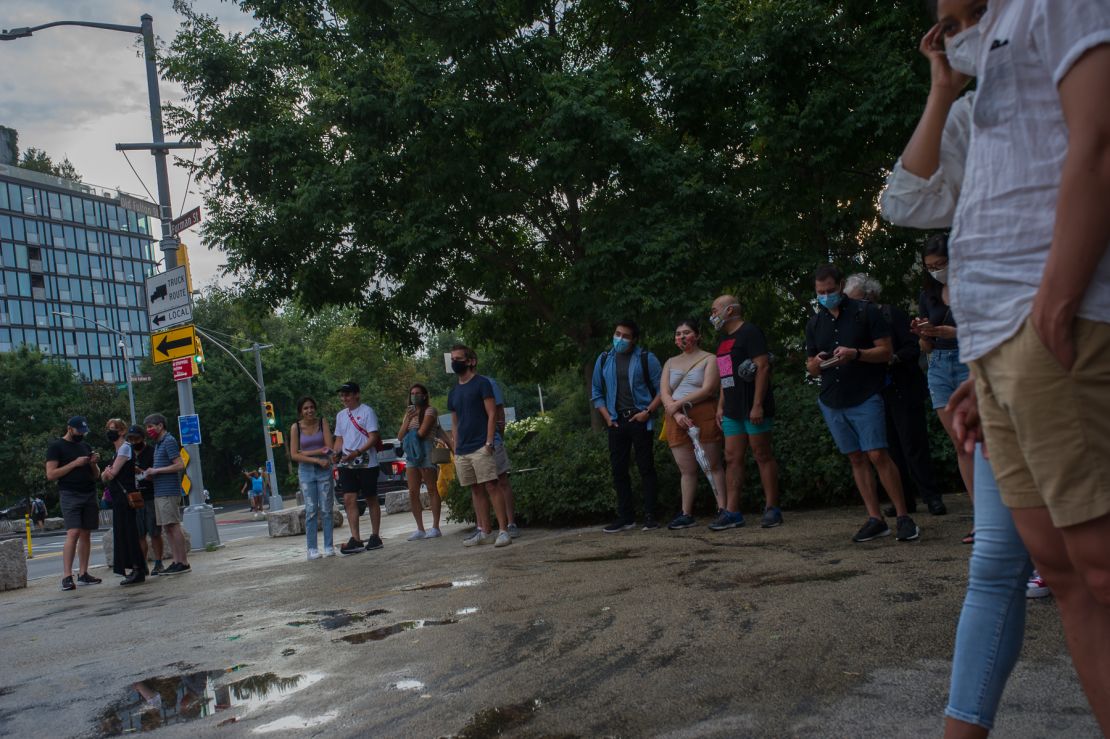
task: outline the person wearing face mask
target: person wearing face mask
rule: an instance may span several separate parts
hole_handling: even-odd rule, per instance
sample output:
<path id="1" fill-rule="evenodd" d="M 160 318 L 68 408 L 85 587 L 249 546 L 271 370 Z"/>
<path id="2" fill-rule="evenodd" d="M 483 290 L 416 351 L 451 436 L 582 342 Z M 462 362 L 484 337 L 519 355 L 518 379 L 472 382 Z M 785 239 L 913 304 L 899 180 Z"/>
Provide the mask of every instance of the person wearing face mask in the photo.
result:
<path id="1" fill-rule="evenodd" d="M 121 585 L 128 586 L 144 582 L 147 574 L 146 560 L 139 543 L 139 534 L 134 510 L 129 503 L 128 493 L 136 491 L 134 454 L 130 444 L 126 441 L 127 426 L 121 419 L 115 418 L 107 421 L 106 438 L 115 447 L 115 457 L 112 462 L 101 474 L 101 480 L 107 484 L 111 494 L 113 518 L 112 532 L 113 538 L 113 572 L 123 577 Z"/>
<path id="2" fill-rule="evenodd" d="M 718 513 L 725 508 L 725 477 L 721 461 L 722 435 L 716 420 L 716 397 L 720 384 L 713 355 L 698 347 L 699 331 L 696 319 L 685 319 L 675 328 L 675 343 L 681 352 L 665 362 L 661 373 L 660 393 L 666 416 L 666 439 L 680 472 L 682 510 L 668 525 L 668 529 L 674 530 L 692 527 L 696 523 L 693 515 L 694 499 L 700 471 L 689 429 L 697 427 L 698 440 L 708 461 L 715 494 Z"/>
<path id="3" fill-rule="evenodd" d="M 654 354 L 638 346 L 639 328 L 635 321 L 624 319 L 616 324 L 610 350 L 601 353 L 596 360 L 591 381 L 591 401 L 607 427 L 611 467 L 617 498 L 618 518 L 603 529 L 606 533 L 615 533 L 632 529 L 635 525 L 635 508 L 632 496 L 629 466 L 633 449 L 643 486 L 644 531 L 659 529 L 659 524 L 656 519 L 657 479 L 653 455 L 652 415 L 663 402 L 657 390 L 661 383 L 662 367 Z"/>
<path id="4" fill-rule="evenodd" d="M 164 547 L 161 527 L 157 525 L 154 501 L 153 480 L 144 474 L 153 466 L 154 447 L 146 443 L 144 428 L 137 424 L 129 427 L 127 431 L 127 440 L 131 447 L 134 462 L 137 486 L 143 497 L 144 507 L 134 511 L 136 519 L 140 545 L 145 562 L 148 554 L 148 548 L 153 549 L 153 566 L 148 574 L 155 576 L 160 575 L 165 571 L 162 560 Z"/>
<path id="5" fill-rule="evenodd" d="M 146 476 L 153 480 L 156 522 L 161 527 L 172 551 L 173 561 L 161 574 L 165 576 L 189 573 L 191 569 L 187 557 L 187 545 L 181 527 L 182 517 L 181 504 L 181 476 L 185 468 L 180 446 L 175 437 L 166 430 L 166 418 L 161 414 L 150 414 L 143 420 L 148 441 L 154 447 L 153 466 L 146 471 Z"/>
<path id="6" fill-rule="evenodd" d="M 827 264 L 818 268 L 814 275 L 818 309 L 806 325 L 807 370 L 811 376 L 821 378 L 821 388 L 818 404 L 839 450 L 849 458 L 855 480 L 868 512 L 868 520 L 852 539 L 858 544 L 890 535 L 891 531 L 881 512 L 872 468 L 873 466 L 897 511 L 897 541 L 913 541 L 919 538 L 919 529 L 907 511 L 899 472 L 888 451 L 884 402 L 880 393 L 886 381 L 886 368 L 893 354 L 889 327 L 876 305 L 844 297 L 843 276 L 836 266 Z"/>
<path id="7" fill-rule="evenodd" d="M 712 305 L 709 317 L 720 337 L 716 360 L 722 390 L 719 398 L 716 421 L 724 433 L 727 489 L 727 504 L 709 528 L 717 531 L 743 526 L 744 520 L 740 506 L 747 450 L 750 446 L 757 463 L 765 497 L 765 505 L 760 527 L 771 528 L 782 525 L 783 519 L 779 506 L 778 465 L 773 453 L 772 437 L 775 402 L 771 379 L 770 356 L 765 335 L 758 327 L 742 318 L 739 300 L 733 295 L 718 296 Z"/>
<path id="8" fill-rule="evenodd" d="M 84 439 L 90 429 L 84 416 L 74 416 L 68 420 L 65 435 L 50 444 L 46 453 L 46 480 L 58 483 L 60 503 L 66 534 L 62 555 L 63 573 L 62 590 L 75 590 L 78 585 L 100 584 L 101 580 L 88 574 L 88 568 L 91 545 L 91 532 L 99 527 L 99 516 L 97 508 L 95 485 L 100 476 L 99 457 Z M 79 560 L 79 572 L 75 585 L 72 569 L 75 552 Z"/>
<path id="9" fill-rule="evenodd" d="M 333 544 L 333 525 L 332 463 L 330 451 L 334 442 L 326 419 L 319 415 L 316 400 L 308 395 L 297 400 L 298 419 L 290 428 L 290 457 L 298 463 L 298 478 L 305 508 L 305 526 L 307 557 L 309 561 L 336 555 Z M 318 526 L 323 528 L 324 550 L 322 555 L 317 547 Z"/>
<path id="10" fill-rule="evenodd" d="M 405 470 L 410 500 L 410 509 L 416 521 L 417 530 L 408 537 L 408 541 L 437 538 L 441 536 L 440 527 L 441 501 L 437 491 L 438 483 L 438 466 L 429 460 L 438 424 L 438 413 L 434 407 L 430 406 L 428 389 L 423 384 L 413 384 L 409 390 L 409 403 L 397 435 L 401 440 L 406 466 Z M 434 524 L 429 529 L 425 529 L 420 491 L 422 483 L 427 487 Z"/>

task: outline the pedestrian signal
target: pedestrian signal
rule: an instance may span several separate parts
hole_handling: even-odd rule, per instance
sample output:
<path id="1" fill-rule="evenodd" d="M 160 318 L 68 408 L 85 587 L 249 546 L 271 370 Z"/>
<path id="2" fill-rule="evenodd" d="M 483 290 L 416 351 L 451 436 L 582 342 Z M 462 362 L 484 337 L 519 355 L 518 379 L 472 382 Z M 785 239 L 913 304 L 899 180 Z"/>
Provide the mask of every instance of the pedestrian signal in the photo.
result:
<path id="1" fill-rule="evenodd" d="M 281 431 L 273 430 L 275 431 L 270 431 L 270 439 L 271 447 L 275 448 L 283 446 L 283 435 Z"/>

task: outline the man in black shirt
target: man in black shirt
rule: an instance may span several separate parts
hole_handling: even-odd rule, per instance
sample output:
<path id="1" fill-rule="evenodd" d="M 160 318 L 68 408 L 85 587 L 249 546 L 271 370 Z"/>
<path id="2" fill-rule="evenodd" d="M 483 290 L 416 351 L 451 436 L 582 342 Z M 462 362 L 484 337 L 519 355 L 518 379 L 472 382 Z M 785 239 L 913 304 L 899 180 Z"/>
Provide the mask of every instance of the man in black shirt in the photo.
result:
<path id="1" fill-rule="evenodd" d="M 852 539 L 857 542 L 868 541 L 891 534 L 880 510 L 875 482 L 871 469 L 872 464 L 896 508 L 898 541 L 910 541 L 919 538 L 919 529 L 907 513 L 899 472 L 887 450 L 885 414 L 881 391 L 886 381 L 886 366 L 893 355 L 889 328 L 876 305 L 843 297 L 843 275 L 834 265 L 824 265 L 815 272 L 815 286 L 819 307 L 806 326 L 807 370 L 811 376 L 822 378 L 818 404 L 840 451 L 848 456 L 856 483 L 870 518 Z"/>
<path id="2" fill-rule="evenodd" d="M 783 519 L 778 504 L 778 466 L 772 450 L 772 433 L 775 410 L 769 354 L 765 336 L 757 326 L 742 319 L 739 300 L 731 295 L 722 295 L 715 300 L 711 308 L 710 320 L 721 337 L 716 353 L 721 390 L 718 402 L 717 421 L 725 437 L 726 477 L 727 496 L 726 508 L 708 528 L 717 531 L 744 525 L 744 520 L 740 508 L 746 452 L 750 445 L 757 463 L 765 496 L 765 507 L 761 522 L 763 529 L 782 525 Z"/>
<path id="3" fill-rule="evenodd" d="M 886 414 L 887 429 L 891 455 L 900 472 L 908 513 L 916 512 L 916 503 L 912 491 L 914 487 L 933 515 L 943 515 L 947 512 L 936 486 L 930 453 L 924 398 L 929 394 L 919 362 L 922 349 L 917 338 L 911 331 L 910 316 L 898 307 L 880 303 L 881 285 L 867 274 L 853 274 L 845 281 L 845 295 L 855 300 L 869 301 L 877 306 L 891 329 L 893 354 L 888 367 L 888 382 L 882 391 Z M 884 515 L 894 515 L 893 507 L 884 508 Z"/>
<path id="4" fill-rule="evenodd" d="M 96 498 L 95 485 L 100 476 L 99 457 L 83 439 L 89 430 L 85 417 L 73 416 L 67 423 L 66 434 L 49 445 L 46 455 L 46 479 L 58 483 L 60 503 L 67 534 L 63 549 L 63 590 L 76 590 L 72 570 L 75 550 L 79 560 L 79 575 L 76 582 L 82 585 L 99 584 L 101 580 L 88 574 L 88 568 L 91 545 L 90 533 L 99 527 L 99 516 Z"/>
<path id="5" fill-rule="evenodd" d="M 150 572 L 151 575 L 159 575 L 164 572 L 163 561 L 163 541 L 160 528 L 156 521 L 153 481 L 145 476 L 145 471 L 154 466 L 154 448 L 146 443 L 143 426 L 133 425 L 128 428 L 127 439 L 133 450 L 138 488 L 143 495 L 144 507 L 135 511 L 142 552 L 145 559 L 148 549 L 148 538 L 154 553 L 154 565 Z"/>

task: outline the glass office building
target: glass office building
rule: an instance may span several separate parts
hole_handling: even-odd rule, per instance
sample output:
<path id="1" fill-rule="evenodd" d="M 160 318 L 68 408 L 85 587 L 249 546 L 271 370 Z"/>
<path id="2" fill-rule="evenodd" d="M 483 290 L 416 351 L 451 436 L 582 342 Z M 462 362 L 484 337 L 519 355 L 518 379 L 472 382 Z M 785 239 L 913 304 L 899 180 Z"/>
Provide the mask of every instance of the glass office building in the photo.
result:
<path id="1" fill-rule="evenodd" d="M 9 165 L 0 165 L 0 351 L 12 351 L 25 344 L 69 363 L 84 381 L 124 382 L 126 376 L 120 342 L 125 341 L 132 376 L 139 373 L 141 360 L 150 352 L 142 281 L 155 270 L 155 242 L 149 213 L 156 213 L 153 204 Z M 124 335 L 99 327 L 94 321 Z M 56 311 L 77 317 L 54 315 Z"/>

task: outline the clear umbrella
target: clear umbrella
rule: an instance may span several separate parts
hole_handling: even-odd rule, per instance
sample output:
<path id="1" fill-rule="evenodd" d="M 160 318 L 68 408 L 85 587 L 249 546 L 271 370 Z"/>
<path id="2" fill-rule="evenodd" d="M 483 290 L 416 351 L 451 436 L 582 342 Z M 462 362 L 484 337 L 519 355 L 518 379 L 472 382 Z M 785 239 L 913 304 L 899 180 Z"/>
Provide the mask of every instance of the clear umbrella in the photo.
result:
<path id="1" fill-rule="evenodd" d="M 711 473 L 711 467 L 704 448 L 700 442 L 700 431 L 697 425 L 692 425 L 687 431 L 692 441 L 696 459 L 707 479 L 714 496 L 718 494 L 713 477 Z M 688 418 L 688 408 L 686 410 Z"/>

